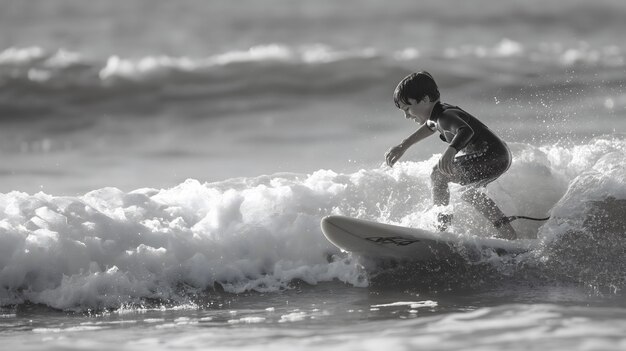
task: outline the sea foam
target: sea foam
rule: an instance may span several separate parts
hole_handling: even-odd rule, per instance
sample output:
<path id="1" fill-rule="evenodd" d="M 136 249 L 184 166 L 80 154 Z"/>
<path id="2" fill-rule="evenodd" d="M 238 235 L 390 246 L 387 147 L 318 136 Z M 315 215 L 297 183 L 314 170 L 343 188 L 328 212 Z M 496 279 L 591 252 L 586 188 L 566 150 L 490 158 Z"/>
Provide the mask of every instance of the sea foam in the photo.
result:
<path id="1" fill-rule="evenodd" d="M 186 296 L 216 289 L 232 293 L 248 291 L 271 292 L 289 288 L 294 280 L 312 284 L 336 280 L 358 287 L 368 286 L 368 278 L 354 257 L 343 254 L 325 239 L 319 227 L 320 218 L 330 214 L 340 214 L 404 225 L 432 228 L 434 219 L 419 213 L 428 213 L 431 206 L 429 175 L 439 156 L 435 155 L 430 160 L 419 162 L 401 162 L 393 168 L 383 167 L 346 174 L 321 169 L 311 174 L 279 174 L 206 183 L 191 179 L 171 189 L 143 189 L 127 192 L 114 188 L 97 189 L 77 198 L 15 192 L 0 195 L 0 297 L 2 304 L 39 303 L 55 308 L 76 310 L 114 308 L 141 303 L 147 299 L 188 303 Z M 509 172 L 488 187 L 487 191 L 508 214 L 553 215 L 545 225 L 515 223 L 519 232 L 538 236 L 545 244 L 546 252 L 539 255 L 542 261 L 565 263 L 563 246 L 585 253 L 566 274 L 586 282 L 587 261 L 602 258 L 607 261 L 606 252 L 587 250 L 590 240 L 599 247 L 624 245 L 605 240 L 590 228 L 589 219 L 609 202 L 614 204 L 626 198 L 626 169 L 622 164 L 626 151 L 624 140 L 606 136 L 576 147 L 511 145 L 515 160 Z M 459 186 L 452 186 L 452 207 L 463 226 L 456 224 L 462 235 L 491 235 L 483 220 L 459 199 Z M 607 228 L 599 233 L 619 232 L 621 213 L 610 212 L 601 220 Z M 619 266 L 610 279 L 595 282 L 621 286 Z M 584 238 L 585 249 L 571 240 L 572 229 Z"/>

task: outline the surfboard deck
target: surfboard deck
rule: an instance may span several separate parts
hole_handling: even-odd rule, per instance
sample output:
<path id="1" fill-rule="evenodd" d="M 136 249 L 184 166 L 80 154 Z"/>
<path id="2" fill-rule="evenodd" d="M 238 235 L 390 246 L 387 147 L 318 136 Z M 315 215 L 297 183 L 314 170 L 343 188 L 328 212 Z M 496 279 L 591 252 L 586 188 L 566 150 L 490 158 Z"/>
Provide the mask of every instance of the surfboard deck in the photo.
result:
<path id="1" fill-rule="evenodd" d="M 467 237 L 445 232 L 433 232 L 417 228 L 411 228 L 381 223 L 344 216 L 333 215 L 322 218 L 321 227 L 323 233 L 328 240 L 340 249 L 363 256 L 378 258 L 388 258 L 417 261 L 428 261 L 445 259 L 462 251 L 477 252 L 491 250 L 498 255 L 517 255 L 528 251 L 537 245 L 537 240 L 508 240 L 495 238 Z"/>

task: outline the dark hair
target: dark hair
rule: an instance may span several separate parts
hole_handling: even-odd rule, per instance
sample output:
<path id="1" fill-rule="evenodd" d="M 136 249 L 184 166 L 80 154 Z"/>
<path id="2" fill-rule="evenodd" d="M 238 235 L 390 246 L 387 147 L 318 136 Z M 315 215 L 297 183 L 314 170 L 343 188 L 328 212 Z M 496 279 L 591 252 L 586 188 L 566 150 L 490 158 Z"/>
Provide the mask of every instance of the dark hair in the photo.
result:
<path id="1" fill-rule="evenodd" d="M 394 102 L 397 107 L 400 108 L 400 102 L 410 105 L 409 99 L 414 99 L 418 101 L 423 100 L 425 96 L 428 96 L 431 102 L 440 99 L 440 94 L 438 88 L 431 74 L 425 71 L 421 71 L 419 72 L 410 74 L 399 83 L 394 92 Z"/>

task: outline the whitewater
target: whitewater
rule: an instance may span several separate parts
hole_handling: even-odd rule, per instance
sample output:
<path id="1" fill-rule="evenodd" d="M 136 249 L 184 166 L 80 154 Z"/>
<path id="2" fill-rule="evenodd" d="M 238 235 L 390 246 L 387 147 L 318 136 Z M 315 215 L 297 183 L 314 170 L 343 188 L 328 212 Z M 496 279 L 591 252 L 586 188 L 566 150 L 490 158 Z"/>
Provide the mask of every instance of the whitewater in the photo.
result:
<path id="1" fill-rule="evenodd" d="M 339 214 L 408 226 L 427 228 L 435 226 L 433 215 L 429 215 L 430 171 L 438 159 L 436 155 L 427 161 L 401 163 L 392 169 L 384 166 L 348 174 L 319 170 L 311 174 L 279 174 L 206 183 L 190 179 L 170 189 L 138 189 L 127 193 L 115 188 L 101 188 L 76 197 L 12 192 L 1 195 L 0 280 L 2 305 L 41 304 L 55 309 L 81 311 L 193 303 L 197 296 L 214 292 L 239 293 L 249 292 L 276 293 L 302 283 L 309 285 L 338 281 L 354 287 L 366 288 L 370 279 L 357 259 L 341 252 L 326 241 L 319 228 L 320 218 L 330 214 Z M 542 243 L 541 248 L 516 262 L 493 262 L 497 269 L 509 270 L 524 269 L 530 264 L 547 277 L 558 276 L 603 290 L 622 291 L 624 284 L 623 257 L 610 255 L 625 248 L 620 242 L 611 242 L 622 235 L 626 170 L 621 162 L 626 155 L 626 143 L 622 138 L 606 136 L 583 145 L 571 147 L 533 147 L 527 144 L 511 144 L 514 160 L 509 172 L 489 187 L 489 193 L 506 212 L 538 216 L 551 215 L 552 219 L 543 225 L 519 221 L 517 228 L 525 238 L 538 238 Z M 457 195 L 452 197 L 452 205 L 459 216 L 457 234 L 488 236 L 494 233 Z M 592 277 L 586 272 L 593 267 L 604 270 L 602 275 Z M 417 283 L 414 289 L 428 291 Z M 590 248 L 589 237 L 597 237 Z"/>
<path id="2" fill-rule="evenodd" d="M 488 191 L 506 212 L 553 216 L 546 224 L 516 222 L 518 232 L 541 243 L 534 251 L 513 257 L 486 254 L 480 257 L 459 256 L 458 260 L 415 266 L 382 265 L 339 251 L 324 239 L 318 221 L 327 214 L 341 214 L 409 226 L 434 227 L 434 214 L 429 214 L 430 169 L 437 163 L 438 155 L 421 162 L 404 161 L 392 168 L 384 166 L 345 174 L 323 169 L 309 174 L 286 173 L 205 183 L 191 179 L 169 189 L 144 188 L 128 192 L 106 187 L 76 197 L 10 192 L 0 196 L 3 218 L 0 222 L 0 325 L 5 345 L 19 349 L 116 348 L 125 350 L 211 347 L 217 349 L 318 349 L 376 349 L 385 344 L 404 350 L 420 347 L 436 350 L 465 348 L 526 350 L 531 339 L 535 348 L 621 349 L 625 343 L 622 301 L 626 263 L 623 259 L 626 203 L 625 166 L 626 141 L 620 136 L 604 136 L 576 146 L 510 144 L 515 159 L 509 172 L 488 187 Z M 491 236 L 493 231 L 456 196 L 452 196 L 451 207 L 465 214 L 456 232 L 465 236 Z"/>

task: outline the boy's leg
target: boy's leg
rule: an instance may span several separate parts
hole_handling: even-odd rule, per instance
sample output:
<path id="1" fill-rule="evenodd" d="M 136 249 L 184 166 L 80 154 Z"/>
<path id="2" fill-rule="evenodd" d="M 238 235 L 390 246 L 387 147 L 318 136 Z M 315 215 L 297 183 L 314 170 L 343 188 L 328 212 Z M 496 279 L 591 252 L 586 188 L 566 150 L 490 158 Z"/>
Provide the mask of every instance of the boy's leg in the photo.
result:
<path id="1" fill-rule="evenodd" d="M 440 171 L 436 165 L 431 174 L 431 175 L 433 202 L 434 206 L 448 206 L 450 197 L 449 186 L 449 182 L 451 182 L 451 178 Z"/>
<path id="2" fill-rule="evenodd" d="M 469 202 L 472 206 L 492 223 L 497 228 L 500 238 L 512 240 L 517 239 L 517 234 L 509 222 L 498 226 L 495 223 L 502 218 L 506 216 L 499 208 L 492 199 L 491 199 L 483 192 L 476 188 L 471 188 L 463 193 L 462 198 L 464 201 Z"/>
<path id="3" fill-rule="evenodd" d="M 507 170 L 510 165 L 510 155 L 506 147 L 500 154 L 488 153 L 484 151 L 460 156 L 456 157 L 453 164 L 453 173 L 450 177 L 440 172 L 436 165 L 431 175 L 433 189 L 433 201 L 435 205 L 444 206 L 448 206 L 450 196 L 448 185 L 451 182 L 463 185 L 478 184 L 484 186 L 497 178 Z M 502 238 L 509 239 L 516 239 L 517 235 L 513 227 L 508 223 L 499 226 L 494 223 L 505 216 L 492 199 L 488 197 L 481 191 L 474 187 L 471 188 L 462 195 L 463 200 L 470 203 L 497 228 Z M 440 214 L 440 226 L 447 228 L 453 215 Z"/>
<path id="4" fill-rule="evenodd" d="M 449 187 L 450 177 L 440 172 L 436 165 L 431 174 L 433 198 L 433 204 L 436 206 L 448 206 L 450 197 Z M 440 231 L 445 231 L 451 225 L 453 214 L 445 213 L 439 213 L 437 217 L 438 224 L 436 228 Z"/>

